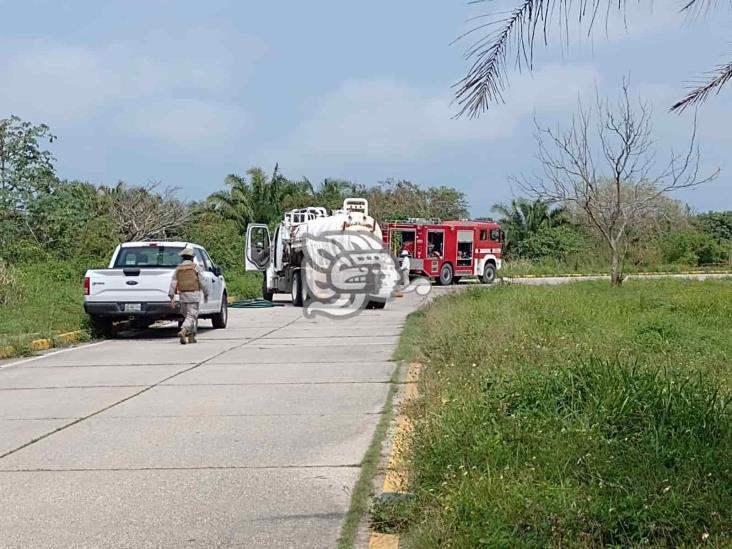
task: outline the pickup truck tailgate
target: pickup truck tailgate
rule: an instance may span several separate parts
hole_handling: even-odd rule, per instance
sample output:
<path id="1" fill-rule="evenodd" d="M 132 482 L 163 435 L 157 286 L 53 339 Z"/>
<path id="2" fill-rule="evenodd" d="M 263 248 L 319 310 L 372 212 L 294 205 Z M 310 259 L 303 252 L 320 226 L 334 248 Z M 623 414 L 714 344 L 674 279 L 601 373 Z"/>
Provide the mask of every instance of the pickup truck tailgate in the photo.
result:
<path id="1" fill-rule="evenodd" d="M 86 301 L 91 302 L 164 302 L 169 300 L 168 291 L 174 269 L 166 268 L 117 268 L 115 269 L 101 269 L 89 271 L 86 275 L 90 278 L 89 285 L 89 293 L 86 297 Z"/>

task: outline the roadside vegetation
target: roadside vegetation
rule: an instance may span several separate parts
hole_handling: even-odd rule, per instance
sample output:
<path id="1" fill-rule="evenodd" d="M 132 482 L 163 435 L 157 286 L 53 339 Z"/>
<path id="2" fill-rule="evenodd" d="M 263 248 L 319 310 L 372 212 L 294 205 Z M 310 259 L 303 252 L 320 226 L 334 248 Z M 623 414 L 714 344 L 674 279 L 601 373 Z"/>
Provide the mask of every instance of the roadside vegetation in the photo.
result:
<path id="1" fill-rule="evenodd" d="M 580 282 L 553 287 L 523 287 L 507 285 L 444 297 L 409 318 L 400 349 L 400 358 L 423 362 L 419 400 L 407 411 L 415 424 L 411 445 L 412 499 L 403 543 L 410 547 L 589 547 L 610 546 L 687 547 L 732 545 L 732 414 L 729 401 L 732 394 L 732 281 L 631 281 L 617 288 L 601 282 Z M 405 523 L 403 510 L 397 514 L 399 524 Z"/>

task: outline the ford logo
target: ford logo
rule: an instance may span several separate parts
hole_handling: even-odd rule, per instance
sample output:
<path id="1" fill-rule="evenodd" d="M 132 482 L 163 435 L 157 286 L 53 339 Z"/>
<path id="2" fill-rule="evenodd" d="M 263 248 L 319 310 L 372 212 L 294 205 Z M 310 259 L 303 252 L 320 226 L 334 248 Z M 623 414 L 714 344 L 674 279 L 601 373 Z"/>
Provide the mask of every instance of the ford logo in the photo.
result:
<path id="1" fill-rule="evenodd" d="M 127 285 L 133 286 L 138 284 L 138 282 L 133 280 L 131 280 L 126 282 Z"/>

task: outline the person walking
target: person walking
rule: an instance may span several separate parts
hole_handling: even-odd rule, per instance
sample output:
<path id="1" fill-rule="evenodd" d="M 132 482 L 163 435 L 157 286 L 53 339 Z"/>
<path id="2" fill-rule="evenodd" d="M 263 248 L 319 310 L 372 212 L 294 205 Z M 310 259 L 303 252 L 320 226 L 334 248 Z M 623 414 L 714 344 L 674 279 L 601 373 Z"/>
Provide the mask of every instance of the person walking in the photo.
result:
<path id="1" fill-rule="evenodd" d="M 173 273 L 168 293 L 171 300 L 171 307 L 175 308 L 175 294 L 179 295 L 180 310 L 184 320 L 178 335 L 181 344 L 196 343 L 197 324 L 200 304 L 202 299 L 204 303 L 208 301 L 208 289 L 206 285 L 202 267 L 194 262 L 194 250 L 187 245 L 180 253 L 182 260 Z"/>
<path id="2" fill-rule="evenodd" d="M 410 283 L 409 275 L 410 271 L 410 265 L 409 252 L 405 249 L 403 249 L 400 254 L 400 262 L 399 269 L 401 274 L 402 284 L 402 289 L 406 289 Z"/>

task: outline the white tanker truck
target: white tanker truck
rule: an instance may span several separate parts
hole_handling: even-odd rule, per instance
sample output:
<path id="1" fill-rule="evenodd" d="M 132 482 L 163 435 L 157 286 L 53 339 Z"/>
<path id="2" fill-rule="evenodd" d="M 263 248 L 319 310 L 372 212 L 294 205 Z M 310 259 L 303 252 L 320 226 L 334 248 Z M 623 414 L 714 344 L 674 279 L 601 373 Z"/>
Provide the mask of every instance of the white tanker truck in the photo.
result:
<path id="1" fill-rule="evenodd" d="M 369 215 L 367 199 L 349 198 L 344 201 L 342 209 L 330 213 L 323 207 L 308 207 L 287 212 L 270 239 L 269 228 L 263 224 L 250 224 L 247 229 L 245 260 L 246 271 L 263 271 L 262 294 L 264 299 L 271 301 L 276 293 L 290 294 L 294 305 L 323 306 L 332 308 L 383 308 L 395 289 L 398 279 L 397 265 L 383 243 L 381 230 L 374 218 Z"/>

